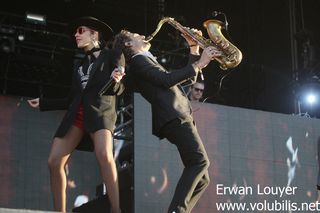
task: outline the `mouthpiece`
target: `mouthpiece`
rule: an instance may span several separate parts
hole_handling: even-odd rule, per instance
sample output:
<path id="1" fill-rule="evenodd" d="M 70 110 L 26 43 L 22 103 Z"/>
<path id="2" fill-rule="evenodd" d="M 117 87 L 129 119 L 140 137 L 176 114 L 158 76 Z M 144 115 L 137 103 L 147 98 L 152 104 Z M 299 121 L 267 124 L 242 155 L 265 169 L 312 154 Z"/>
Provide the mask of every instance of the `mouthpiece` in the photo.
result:
<path id="1" fill-rule="evenodd" d="M 148 36 L 145 40 L 147 42 L 151 41 L 153 38 L 153 36 L 152 35 Z"/>
<path id="2" fill-rule="evenodd" d="M 117 68 L 121 74 L 125 72 L 125 68 L 123 66 L 119 65 Z"/>

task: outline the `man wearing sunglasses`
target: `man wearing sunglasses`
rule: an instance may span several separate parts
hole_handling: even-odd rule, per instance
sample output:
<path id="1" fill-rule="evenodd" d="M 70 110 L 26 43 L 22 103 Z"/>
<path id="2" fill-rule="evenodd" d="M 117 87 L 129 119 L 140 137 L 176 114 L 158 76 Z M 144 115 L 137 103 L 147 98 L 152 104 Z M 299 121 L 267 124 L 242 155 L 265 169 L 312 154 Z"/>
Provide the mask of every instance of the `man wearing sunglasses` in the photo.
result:
<path id="1" fill-rule="evenodd" d="M 213 47 L 207 47 L 199 56 L 199 47 L 191 38 L 184 36 L 190 47 L 190 62 L 183 68 L 169 72 L 157 62 L 155 58 L 149 51 L 151 44 L 145 40 L 145 36 L 123 30 L 115 36 L 114 47 L 122 50 L 130 67 L 128 74 L 133 83 L 135 90 L 139 92 L 151 104 L 152 112 L 152 133 L 160 138 L 166 138 L 177 147 L 184 165 L 184 169 L 176 187 L 175 192 L 168 210 L 169 213 L 186 213 L 191 211 L 205 190 L 209 183 L 208 166 L 209 168 L 209 160 L 206 152 L 193 120 L 191 113 L 192 112 L 189 101 L 181 86 L 182 83 L 189 80 L 194 80 L 204 67 L 217 56 L 221 54 Z M 193 29 L 192 29 L 196 34 L 201 32 Z"/>
<path id="2" fill-rule="evenodd" d="M 107 24 L 93 17 L 82 17 L 71 23 L 70 27 L 73 33 L 78 48 L 82 49 L 86 54 L 82 61 L 76 64 L 74 69 L 73 76 L 72 87 L 68 97 L 61 99 L 55 99 L 39 98 L 28 100 L 30 106 L 44 110 L 53 110 L 66 109 L 68 110 L 53 139 L 52 145 L 48 160 L 51 183 L 51 189 L 53 193 L 54 207 L 56 211 L 66 212 L 66 179 L 65 166 L 71 154 L 75 149 L 90 150 L 94 150 L 100 167 L 100 171 L 107 190 L 111 206 L 112 213 L 120 213 L 118 181 L 116 166 L 113 156 L 113 145 L 112 136 L 116 120 L 116 96 L 121 94 L 124 89 L 120 81 L 125 73 L 118 72 L 120 63 L 124 67 L 123 63 L 124 59 L 120 51 L 112 50 L 105 48 L 106 40 L 111 38 L 113 31 Z M 108 90 L 101 93 L 101 89 L 113 78 L 113 83 Z"/>
<path id="3" fill-rule="evenodd" d="M 195 83 L 190 86 L 189 99 L 191 101 L 198 102 L 202 99 L 204 90 L 205 86 L 204 88 L 204 83 L 202 82 L 197 82 Z"/>

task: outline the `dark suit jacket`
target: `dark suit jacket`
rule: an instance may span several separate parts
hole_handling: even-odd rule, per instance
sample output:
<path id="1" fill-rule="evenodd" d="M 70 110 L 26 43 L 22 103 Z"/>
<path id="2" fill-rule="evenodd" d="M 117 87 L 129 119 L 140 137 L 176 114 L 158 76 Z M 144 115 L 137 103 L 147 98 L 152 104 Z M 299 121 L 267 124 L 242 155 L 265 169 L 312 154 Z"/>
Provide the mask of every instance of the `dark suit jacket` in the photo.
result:
<path id="1" fill-rule="evenodd" d="M 116 95 L 120 95 L 124 88 L 122 84 L 118 83 L 115 84 L 100 97 L 98 93 L 105 84 L 110 80 L 110 76 L 113 70 L 122 59 L 123 56 L 120 51 L 103 49 L 98 57 L 93 64 L 87 84 L 85 89 L 82 89 L 78 70 L 82 63 L 75 66 L 73 74 L 73 78 L 71 90 L 67 98 L 59 99 L 54 99 L 40 98 L 40 110 L 44 111 L 47 110 L 68 110 L 55 134 L 55 137 L 63 137 L 67 132 L 73 123 L 80 104 L 82 102 L 84 110 L 84 128 L 87 133 L 94 132 L 101 129 L 108 129 L 112 132 L 114 131 L 116 119 Z M 92 144 L 87 144 L 92 149 Z M 81 144 L 80 149 L 84 145 Z M 89 148 L 88 146 L 83 149 Z M 84 138 L 90 138 L 89 136 Z"/>
<path id="2" fill-rule="evenodd" d="M 188 65 L 183 68 L 169 72 L 154 60 L 144 55 L 137 55 L 131 59 L 130 64 L 129 75 L 133 82 L 135 90 L 141 93 L 142 96 L 151 104 L 152 110 L 152 126 L 153 134 L 162 138 L 159 132 L 162 127 L 167 123 L 177 118 L 185 119 L 191 115 L 192 110 L 188 99 L 180 84 L 181 84 L 188 80 L 194 80 L 196 77 L 196 73 L 190 63 L 194 61 L 199 57 L 193 56 L 190 57 Z"/>

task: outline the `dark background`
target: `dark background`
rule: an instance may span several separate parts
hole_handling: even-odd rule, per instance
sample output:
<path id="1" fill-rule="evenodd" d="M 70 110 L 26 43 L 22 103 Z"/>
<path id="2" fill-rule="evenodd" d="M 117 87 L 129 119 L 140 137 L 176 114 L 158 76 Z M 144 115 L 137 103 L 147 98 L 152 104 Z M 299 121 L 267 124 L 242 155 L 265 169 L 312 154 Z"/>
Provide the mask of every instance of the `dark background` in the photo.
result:
<path id="1" fill-rule="evenodd" d="M 154 31 L 159 20 L 164 16 L 171 16 L 185 26 L 201 29 L 208 38 L 202 24 L 205 20 L 213 18 L 212 11 L 221 11 L 225 13 L 229 24 L 228 31 L 223 31 L 224 35 L 242 51 L 244 57 L 240 65 L 233 70 L 225 71 L 221 70 L 216 62 L 211 63 L 205 70 L 205 77 L 207 102 L 290 114 L 307 112 L 314 117 L 319 117 L 318 106 L 314 105 L 312 109 L 308 108 L 301 101 L 301 108 L 299 112 L 297 102 L 300 89 L 312 79 L 314 87 L 318 85 L 319 53 L 319 43 L 320 31 L 316 21 L 320 19 L 319 15 L 320 4 L 319 0 L 259 0 L 224 1 L 204 0 L 191 1 L 179 0 L 72 0 L 39 1 L 31 0 L 29 1 L 9 1 L 1 7 L 0 26 L 4 28 L 15 29 L 11 34 L 1 32 L 1 46 L 9 37 L 13 48 L 11 53 L 0 52 L 0 90 L 1 94 L 34 97 L 41 95 L 49 97 L 64 96 L 70 85 L 73 60 L 79 53 L 76 49 L 73 39 L 67 32 L 67 23 L 80 16 L 89 15 L 94 16 L 110 24 L 116 33 L 123 28 L 143 34 L 148 35 Z M 165 66 L 171 69 L 185 64 L 188 51 L 180 34 L 166 23 L 160 32 L 152 42 L 152 51 L 159 59 L 166 58 Z M 31 24 L 25 21 L 25 12 L 46 15 L 47 25 Z M 26 39 L 22 42 L 16 39 L 19 33 L 24 34 Z M 214 18 L 224 21 L 224 17 L 220 15 Z"/>

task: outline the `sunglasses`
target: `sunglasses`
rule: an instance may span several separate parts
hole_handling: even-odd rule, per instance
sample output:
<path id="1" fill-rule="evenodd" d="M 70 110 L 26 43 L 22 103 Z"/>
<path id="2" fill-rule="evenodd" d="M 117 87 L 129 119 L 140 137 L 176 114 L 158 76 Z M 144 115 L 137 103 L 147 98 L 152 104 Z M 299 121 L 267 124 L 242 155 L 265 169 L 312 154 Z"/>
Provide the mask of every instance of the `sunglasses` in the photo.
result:
<path id="1" fill-rule="evenodd" d="M 93 31 L 91 29 L 84 27 L 79 27 L 77 28 L 75 33 L 77 33 L 81 35 L 82 34 L 87 31 Z"/>
<path id="2" fill-rule="evenodd" d="M 205 90 L 203 89 L 202 89 L 194 87 L 193 89 L 197 92 L 203 92 Z"/>

